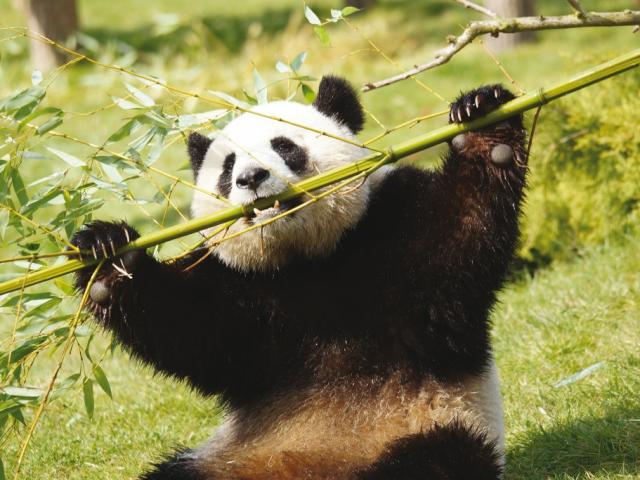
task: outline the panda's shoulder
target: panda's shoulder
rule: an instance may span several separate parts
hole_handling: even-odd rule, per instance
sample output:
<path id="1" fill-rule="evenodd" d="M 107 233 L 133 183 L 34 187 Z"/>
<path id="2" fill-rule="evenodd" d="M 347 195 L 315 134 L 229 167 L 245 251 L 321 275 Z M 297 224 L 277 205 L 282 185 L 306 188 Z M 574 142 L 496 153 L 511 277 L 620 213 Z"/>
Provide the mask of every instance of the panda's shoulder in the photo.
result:
<path id="1" fill-rule="evenodd" d="M 387 207 L 393 209 L 394 205 L 389 205 L 390 201 L 395 204 L 395 209 L 401 204 L 411 203 L 413 195 L 425 190 L 433 180 L 433 172 L 412 166 L 384 166 L 370 176 L 370 186 L 371 190 L 370 205 L 369 209 L 375 209 Z"/>
<path id="2" fill-rule="evenodd" d="M 367 209 L 360 221 L 348 236 L 349 242 L 345 243 L 358 245 L 363 241 L 370 244 L 374 238 L 384 242 L 395 236 L 398 231 L 406 230 L 414 220 L 418 210 L 423 208 L 423 203 L 420 199 L 432 181 L 433 172 L 410 166 L 383 167 L 369 177 L 370 187 L 370 194 Z"/>

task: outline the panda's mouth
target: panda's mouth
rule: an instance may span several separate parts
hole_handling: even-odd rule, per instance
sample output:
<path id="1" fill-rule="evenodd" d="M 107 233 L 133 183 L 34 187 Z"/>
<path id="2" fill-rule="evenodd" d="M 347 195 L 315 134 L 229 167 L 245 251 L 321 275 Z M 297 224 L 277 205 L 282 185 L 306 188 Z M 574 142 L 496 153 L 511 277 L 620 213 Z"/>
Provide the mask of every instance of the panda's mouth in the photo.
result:
<path id="1" fill-rule="evenodd" d="M 262 210 L 255 208 L 251 211 L 246 213 L 245 217 L 250 223 L 254 223 L 257 221 L 265 220 L 276 216 L 288 211 L 302 204 L 302 200 L 299 196 L 292 199 L 284 201 L 276 201 L 273 206 Z M 290 217 L 296 213 L 293 213 L 289 215 Z"/>

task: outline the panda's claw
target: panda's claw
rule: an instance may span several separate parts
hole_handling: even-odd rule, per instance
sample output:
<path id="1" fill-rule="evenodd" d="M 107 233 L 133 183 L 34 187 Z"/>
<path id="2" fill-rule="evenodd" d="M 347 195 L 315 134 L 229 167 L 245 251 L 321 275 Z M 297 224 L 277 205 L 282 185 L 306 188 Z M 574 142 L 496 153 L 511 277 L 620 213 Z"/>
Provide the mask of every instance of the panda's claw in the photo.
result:
<path id="1" fill-rule="evenodd" d="M 118 257 L 118 250 L 131 241 L 139 237 L 138 233 L 131 227 L 123 223 L 112 223 L 100 221 L 96 221 L 88 224 L 74 234 L 71 239 L 71 243 L 78 248 L 80 252 L 89 253 L 88 257 L 97 261 L 103 258 L 107 258 L 113 260 Z"/>
<path id="2" fill-rule="evenodd" d="M 461 94 L 451 105 L 450 113 L 449 117 L 450 123 L 459 123 L 472 121 L 485 115 L 499 107 L 498 106 L 516 97 L 511 92 L 500 85 L 489 85 Z"/>
<path id="3" fill-rule="evenodd" d="M 104 258 L 108 258 L 109 256 L 109 255 L 106 248 L 105 244 L 103 242 L 99 242 L 100 246 L 104 255 Z"/>

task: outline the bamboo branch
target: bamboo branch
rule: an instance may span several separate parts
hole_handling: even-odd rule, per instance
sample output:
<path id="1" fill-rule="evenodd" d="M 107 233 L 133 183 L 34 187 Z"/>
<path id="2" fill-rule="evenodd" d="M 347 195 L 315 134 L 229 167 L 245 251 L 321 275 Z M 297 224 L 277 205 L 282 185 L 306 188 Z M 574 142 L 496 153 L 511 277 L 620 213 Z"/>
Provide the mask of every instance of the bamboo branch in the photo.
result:
<path id="1" fill-rule="evenodd" d="M 144 249 L 221 224 L 241 217 L 255 208 L 263 209 L 273 205 L 275 200 L 285 201 L 304 195 L 304 191 L 314 191 L 358 175 L 367 175 L 384 165 L 388 164 L 451 139 L 459 134 L 500 122 L 515 115 L 540 106 L 568 94 L 640 65 L 640 48 L 581 73 L 571 80 L 558 83 L 545 89 L 523 95 L 507 103 L 484 117 L 468 123 L 447 125 L 407 141 L 388 148 L 384 153 L 374 153 L 355 163 L 306 179 L 276 196 L 259 200 L 253 204 L 226 209 L 213 214 L 154 232 L 143 236 L 125 246 L 118 251 L 117 255 L 133 250 Z M 23 286 L 30 286 L 94 265 L 97 261 L 70 260 L 60 265 L 44 268 L 22 277 L 0 283 L 0 295 L 17 290 Z"/>
<path id="2" fill-rule="evenodd" d="M 378 81 L 365 84 L 362 88 L 364 92 L 383 87 L 412 77 L 418 74 L 446 63 L 455 55 L 471 43 L 476 38 L 487 34 L 496 35 L 503 33 L 514 33 L 532 31 L 575 28 L 594 27 L 627 26 L 640 25 L 640 11 L 626 10 L 622 12 L 590 12 L 580 17 L 576 15 L 552 16 L 548 17 L 540 16 L 523 17 L 477 21 L 470 22 L 461 35 L 452 38 L 448 46 L 435 52 L 433 59 L 400 74 Z"/>
<path id="3" fill-rule="evenodd" d="M 476 4 L 468 0 L 453 0 L 456 2 L 464 6 L 465 8 L 474 10 L 492 18 L 496 18 L 499 16 L 495 12 L 485 7 Z"/>

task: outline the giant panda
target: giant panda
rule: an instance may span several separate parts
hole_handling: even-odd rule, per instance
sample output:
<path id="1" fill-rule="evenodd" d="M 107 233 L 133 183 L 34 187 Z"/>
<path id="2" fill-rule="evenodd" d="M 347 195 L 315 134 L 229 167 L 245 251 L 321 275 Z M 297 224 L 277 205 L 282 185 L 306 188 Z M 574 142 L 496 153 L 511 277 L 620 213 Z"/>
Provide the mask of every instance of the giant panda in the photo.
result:
<path id="1" fill-rule="evenodd" d="M 176 451 L 141 475 L 143 480 L 392 480 L 499 479 L 503 469 L 504 430 L 498 376 L 489 340 L 489 316 L 514 254 L 526 171 L 525 131 L 521 115 L 503 123 L 455 137 L 439 171 L 429 171 L 408 166 L 385 168 L 358 185 L 347 188 L 275 222 L 234 237 L 235 233 L 295 207 L 300 201 L 279 202 L 267 209 L 250 211 L 226 233 L 231 239 L 173 262 L 160 262 L 142 250 L 115 257 L 116 249 L 139 236 L 127 223 L 95 221 L 78 230 L 71 240 L 84 254 L 107 258 L 90 291 L 88 304 L 98 321 L 137 358 L 168 375 L 186 379 L 204 395 L 219 395 L 227 405 L 227 415 L 210 440 L 195 448 Z M 213 138 L 192 132 L 187 142 L 197 187 L 191 208 L 195 216 L 211 214 L 232 204 L 245 205 L 283 191 L 288 184 L 359 159 L 366 153 L 355 140 L 364 123 L 363 109 L 352 86 L 341 77 L 325 76 L 312 106 L 283 100 L 261 105 L 235 118 Z M 462 94 L 451 106 L 450 123 L 474 120 L 515 97 L 500 85 L 490 85 Z M 93 268 L 77 273 L 78 289 L 87 287 Z"/>

